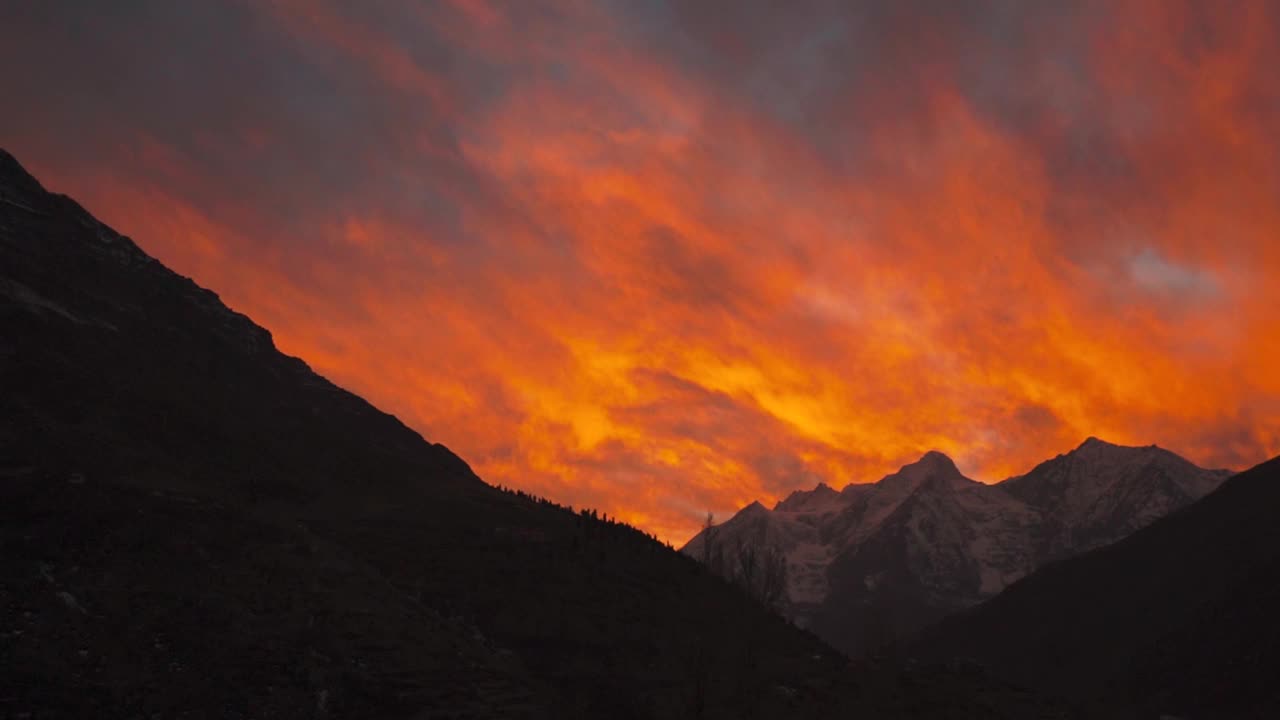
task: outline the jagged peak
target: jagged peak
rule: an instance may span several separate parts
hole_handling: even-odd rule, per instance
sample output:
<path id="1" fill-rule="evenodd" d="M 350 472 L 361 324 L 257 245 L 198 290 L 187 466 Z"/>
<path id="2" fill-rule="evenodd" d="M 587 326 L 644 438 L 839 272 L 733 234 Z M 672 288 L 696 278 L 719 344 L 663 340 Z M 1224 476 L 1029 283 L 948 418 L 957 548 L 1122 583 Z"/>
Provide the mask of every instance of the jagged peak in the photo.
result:
<path id="1" fill-rule="evenodd" d="M 820 509 L 834 499 L 842 495 L 824 481 L 820 481 L 812 490 L 796 490 L 792 492 L 784 499 L 776 503 L 773 509 L 787 511 L 800 511 Z"/>
<path id="2" fill-rule="evenodd" d="M 1154 444 L 1140 446 L 1136 445 L 1123 445 L 1106 441 L 1094 436 L 1089 436 L 1078 446 L 1067 454 L 1085 454 L 1114 453 L 1118 451 L 1144 451 L 1163 450 Z"/>
<path id="3" fill-rule="evenodd" d="M 954 462 L 949 456 L 937 450 L 930 450 L 922 455 L 916 462 L 905 465 L 899 469 L 898 474 L 935 474 L 939 473 L 960 475 L 959 471 Z"/>
<path id="4" fill-rule="evenodd" d="M 814 488 L 814 489 L 804 494 L 807 496 L 821 498 L 825 499 L 837 496 L 839 493 L 833 488 L 825 482 L 819 482 Z"/>
<path id="5" fill-rule="evenodd" d="M 1144 476 L 1153 481 L 1160 478 L 1181 484 L 1190 483 L 1195 486 L 1195 495 L 1201 495 L 1231 473 L 1224 471 L 1206 469 L 1171 451 L 1154 444 L 1137 446 L 1115 444 L 1090 436 L 1076 448 L 1041 463 L 1024 475 L 1010 478 L 1000 484 L 1018 496 L 1036 498 L 1036 502 L 1058 502 L 1057 498 L 1064 493 L 1097 493 L 1107 488 L 1123 468 L 1150 468 L 1158 471 Z"/>
<path id="6" fill-rule="evenodd" d="M 968 485 L 973 482 L 962 474 L 950 457 L 937 450 L 930 450 L 922 455 L 919 460 L 903 466 L 895 473 L 886 476 L 876 483 L 877 487 L 897 492 L 914 490 L 929 481 L 929 485 L 954 486 Z"/>
<path id="7" fill-rule="evenodd" d="M 1095 436 L 1090 435 L 1075 449 L 1080 450 L 1091 448 L 1111 448 L 1122 447 L 1120 446 L 1103 440 Z"/>
<path id="8" fill-rule="evenodd" d="M 1140 445 L 1124 445 L 1107 441 L 1094 436 L 1089 436 L 1075 449 L 1096 448 L 1127 449 L 1160 449 L 1158 444 Z"/>
<path id="9" fill-rule="evenodd" d="M 936 465 L 941 465 L 955 467 L 951 458 L 939 450 L 933 449 L 923 454 L 918 463 L 928 463 Z"/>
<path id="10" fill-rule="evenodd" d="M 875 483 L 867 482 L 862 482 L 860 483 L 848 483 L 838 492 L 842 496 L 851 496 L 856 494 L 865 492 L 870 488 L 874 487 Z"/>
<path id="11" fill-rule="evenodd" d="M 831 494 L 836 492 L 833 488 L 824 481 L 819 481 L 812 490 L 795 490 L 788 495 L 788 498 L 798 497 L 815 494 L 820 494 L 824 495 Z"/>

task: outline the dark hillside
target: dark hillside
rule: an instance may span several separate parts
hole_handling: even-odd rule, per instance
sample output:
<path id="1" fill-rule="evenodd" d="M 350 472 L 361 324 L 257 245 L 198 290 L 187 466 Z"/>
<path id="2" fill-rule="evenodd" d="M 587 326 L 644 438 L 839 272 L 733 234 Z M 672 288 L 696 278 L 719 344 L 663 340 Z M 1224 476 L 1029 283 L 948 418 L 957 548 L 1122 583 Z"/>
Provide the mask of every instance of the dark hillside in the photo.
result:
<path id="1" fill-rule="evenodd" d="M 0 152 L 0 668 L 0 716 L 61 717 L 734 717 L 933 716 L 941 706 L 964 717 L 1055 716 L 1033 699 L 970 675 L 864 667 L 856 673 L 835 653 L 744 597 L 688 559 L 630 528 L 485 485 L 456 456 L 276 350 L 268 333 L 190 281 L 168 270 L 65 197 L 47 193 L 8 155 Z"/>
<path id="2" fill-rule="evenodd" d="M 1043 568 L 976 609 L 948 618 L 927 633 L 917 647 L 922 656 L 934 658 L 968 657 L 1009 680 L 1063 696 L 1121 702 L 1143 713 L 1215 718 L 1280 716 L 1280 615 L 1280 525 L 1275 518 L 1280 502 L 1280 457 L 1232 477 L 1207 497 L 1113 545 Z"/>

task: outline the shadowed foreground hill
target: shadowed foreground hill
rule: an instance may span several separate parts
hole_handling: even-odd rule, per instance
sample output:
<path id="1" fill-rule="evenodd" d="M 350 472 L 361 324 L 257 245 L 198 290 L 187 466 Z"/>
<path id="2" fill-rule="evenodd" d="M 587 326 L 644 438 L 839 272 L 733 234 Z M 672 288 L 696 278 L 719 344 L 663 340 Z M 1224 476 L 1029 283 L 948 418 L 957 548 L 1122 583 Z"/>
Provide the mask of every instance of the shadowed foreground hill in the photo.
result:
<path id="1" fill-rule="evenodd" d="M 964 674 L 863 667 L 855 673 L 841 657 L 735 592 L 696 564 L 635 530 L 485 485 L 459 458 L 275 350 L 269 333 L 223 305 L 214 294 L 169 271 L 67 198 L 45 192 L 11 157 L 0 151 L 0 669 L 0 716 L 63 717 L 779 717 L 888 716 L 1029 717 L 1058 715 L 1024 695 Z"/>
<path id="2" fill-rule="evenodd" d="M 978 608 L 949 618 L 925 634 L 917 648 L 924 657 L 965 657 L 974 659 L 1000 676 L 1052 693 L 1084 699 L 1116 700 L 1147 713 L 1193 718 L 1280 717 L 1280 555 L 1280 457 L 1232 477 L 1207 497 L 1115 544 L 1041 569 Z"/>

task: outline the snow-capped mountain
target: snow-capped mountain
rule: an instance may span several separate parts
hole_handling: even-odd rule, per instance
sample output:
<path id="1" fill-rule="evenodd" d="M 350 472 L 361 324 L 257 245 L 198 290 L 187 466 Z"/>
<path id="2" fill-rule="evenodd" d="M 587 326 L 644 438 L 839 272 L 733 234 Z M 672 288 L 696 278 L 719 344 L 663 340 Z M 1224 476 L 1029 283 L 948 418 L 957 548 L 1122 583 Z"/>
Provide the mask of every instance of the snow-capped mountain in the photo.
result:
<path id="1" fill-rule="evenodd" d="M 796 623 L 810 628 L 847 652 L 860 652 L 885 644 L 951 612 L 977 604 L 1044 563 L 1115 541 L 1208 493 L 1231 473 L 1202 469 L 1168 451 L 1154 447 L 1122 447 L 1091 438 L 1075 450 L 1040 464 L 1029 473 L 990 486 L 965 477 L 948 457 L 934 450 L 875 483 L 850 485 L 838 492 L 822 483 L 811 491 L 795 491 L 771 510 L 754 502 L 728 521 L 694 537 L 682 550 L 696 558 L 709 558 L 713 549 L 732 557 L 744 546 L 779 554 L 786 560 L 786 591 L 782 609 Z"/>
<path id="2" fill-rule="evenodd" d="M 1002 488 L 1037 511 L 1042 517 L 1039 555 L 1046 561 L 1112 543 L 1209 493 L 1232 473 L 1225 470 L 1205 470 L 1169 451 L 1156 446 L 1128 447 L 1113 445 L 1091 437 L 1075 450 L 1042 463 L 1028 473 L 999 483 Z"/>

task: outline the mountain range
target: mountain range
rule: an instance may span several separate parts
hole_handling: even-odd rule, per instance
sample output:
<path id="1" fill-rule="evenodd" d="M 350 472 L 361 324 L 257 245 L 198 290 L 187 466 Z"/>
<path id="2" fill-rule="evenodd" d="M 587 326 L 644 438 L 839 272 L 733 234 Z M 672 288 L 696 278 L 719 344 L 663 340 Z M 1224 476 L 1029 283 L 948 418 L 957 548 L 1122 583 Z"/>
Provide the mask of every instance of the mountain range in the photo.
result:
<path id="1" fill-rule="evenodd" d="M 1280 718 L 1280 690 L 1275 682 L 1280 666 L 1280 525 L 1274 516 L 1280 505 L 1280 457 L 1229 478 L 1218 490 L 1115 543 L 1042 568 L 976 608 L 950 616 L 912 641 L 909 652 L 922 661 L 962 659 L 1008 680 L 1055 696 L 1070 697 L 1093 717 Z"/>
<path id="2" fill-rule="evenodd" d="M 946 455 L 933 451 L 874 483 L 848 485 L 839 492 L 822 483 L 810 491 L 796 491 L 770 509 L 754 502 L 721 525 L 704 529 L 681 550 L 694 557 L 709 557 L 707 538 L 732 560 L 742 547 L 779 555 L 786 559 L 786 591 L 780 609 L 797 624 L 809 628 L 835 646 L 853 655 L 880 652 L 943 616 L 979 604 L 1044 564 L 1114 542 L 1209 493 L 1231 474 L 1226 470 L 1205 470 L 1157 446 L 1125 447 L 1090 438 L 1073 450 L 1039 464 L 1028 473 L 989 485 L 966 478 Z"/>
<path id="3" fill-rule="evenodd" d="M 932 452 L 875 483 L 797 492 L 770 509 L 756 502 L 677 552 L 634 528 L 481 481 L 464 460 L 277 350 L 270 333 L 191 280 L 174 273 L 67 197 L 48 192 L 9 155 L 0 150 L 0 717 L 370 718 L 1265 718 L 1280 715 L 1280 614 L 1279 458 L 1227 479 L 1156 447 L 1120 447 L 1094 439 L 1017 477 L 990 486 L 966 478 L 944 454 Z M 765 584 L 779 580 L 788 621 L 770 611 L 771 593 L 744 593 L 696 560 L 726 553 Z M 851 660 L 796 622 L 861 658 Z"/>
<path id="4" fill-rule="evenodd" d="M 984 718 L 1062 717 L 1060 707 L 1001 682 L 941 668 L 858 667 L 674 550 L 627 526 L 483 482 L 462 459 L 276 349 L 271 334 L 191 280 L 174 273 L 67 197 L 48 192 L 7 153 L 0 153 L 0 717 L 738 718 L 929 717 L 945 708 Z"/>

